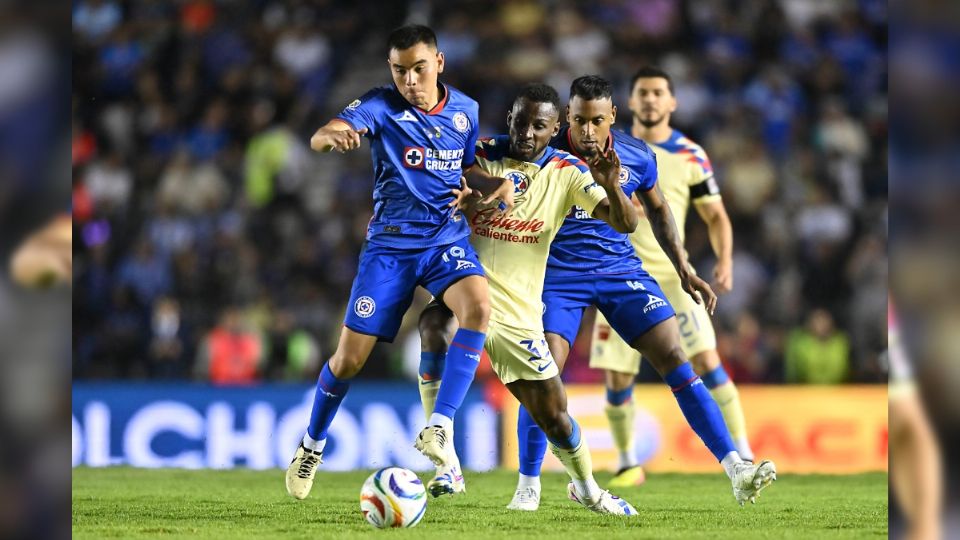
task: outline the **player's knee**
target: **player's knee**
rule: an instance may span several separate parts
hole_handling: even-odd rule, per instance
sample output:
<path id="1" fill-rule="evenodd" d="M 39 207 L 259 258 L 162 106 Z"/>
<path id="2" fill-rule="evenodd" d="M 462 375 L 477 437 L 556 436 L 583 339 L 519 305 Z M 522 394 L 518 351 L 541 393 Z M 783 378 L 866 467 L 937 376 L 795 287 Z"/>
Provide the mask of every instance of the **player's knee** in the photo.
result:
<path id="1" fill-rule="evenodd" d="M 491 310 L 488 298 L 476 302 L 472 303 L 464 309 L 462 320 L 460 322 L 461 327 L 486 332 Z"/>
<path id="2" fill-rule="evenodd" d="M 421 346 L 423 351 L 441 353 L 445 351 L 447 346 L 447 330 L 449 320 L 446 313 L 435 309 L 433 310 L 426 310 L 422 313 L 418 322 L 418 329 L 421 340 Z"/>
<path id="3" fill-rule="evenodd" d="M 693 356 L 689 359 L 696 374 L 701 376 L 712 371 L 717 367 L 718 363 L 712 360 L 711 356 L 706 353 L 701 353 Z"/>
<path id="4" fill-rule="evenodd" d="M 687 362 L 687 358 L 679 343 L 665 347 L 661 354 L 651 357 L 651 362 L 657 370 L 662 376 L 672 371 L 681 365 Z"/>
<path id="5" fill-rule="evenodd" d="M 366 359 L 363 355 L 350 351 L 337 350 L 337 352 L 333 355 L 329 361 L 330 369 L 333 375 L 339 379 L 349 379 L 357 375 L 362 368 Z"/>

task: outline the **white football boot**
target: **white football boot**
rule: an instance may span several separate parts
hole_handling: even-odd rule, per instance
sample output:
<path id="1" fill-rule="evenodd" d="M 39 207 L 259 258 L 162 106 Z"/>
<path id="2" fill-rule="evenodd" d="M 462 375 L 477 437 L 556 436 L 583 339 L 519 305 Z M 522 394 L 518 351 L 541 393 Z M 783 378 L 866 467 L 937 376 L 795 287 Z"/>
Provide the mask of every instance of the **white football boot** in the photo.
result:
<path id="1" fill-rule="evenodd" d="M 465 493 L 465 482 L 459 464 L 453 464 L 437 467 L 435 477 L 428 482 L 426 487 L 428 492 L 435 498 L 444 495 L 451 495 Z"/>
<path id="2" fill-rule="evenodd" d="M 448 461 L 448 442 L 451 447 L 453 444 L 452 438 L 442 426 L 426 426 L 418 435 L 415 442 L 414 447 L 435 464 L 438 468 L 446 465 Z"/>
<path id="3" fill-rule="evenodd" d="M 524 488 L 518 488 L 515 492 L 513 498 L 506 508 L 511 510 L 526 511 L 532 512 L 538 510 L 540 502 L 540 490 L 533 487 L 528 487 Z"/>
<path id="4" fill-rule="evenodd" d="M 734 495 L 739 505 L 743 506 L 746 502 L 755 503 L 759 493 L 777 479 L 776 468 L 772 461 L 765 460 L 756 465 L 750 462 L 742 462 L 734 465 L 734 471 L 731 478 Z"/>
<path id="5" fill-rule="evenodd" d="M 286 472 L 286 487 L 288 494 L 299 500 L 305 499 L 310 493 L 317 468 L 322 462 L 322 452 L 318 452 L 305 448 L 301 442 Z"/>
<path id="6" fill-rule="evenodd" d="M 568 498 L 594 512 L 605 514 L 628 516 L 636 516 L 637 512 L 634 507 L 624 500 L 612 494 L 608 490 L 603 490 L 599 499 L 592 503 L 580 497 L 576 491 L 575 485 L 572 482 L 568 484 Z"/>
<path id="7" fill-rule="evenodd" d="M 465 483 L 459 460 L 456 454 L 453 442 L 452 434 L 440 426 L 427 426 L 419 434 L 414 444 L 415 448 L 434 463 L 437 467 L 435 477 L 427 483 L 427 489 L 434 498 L 443 495 L 451 495 L 465 492 Z"/>

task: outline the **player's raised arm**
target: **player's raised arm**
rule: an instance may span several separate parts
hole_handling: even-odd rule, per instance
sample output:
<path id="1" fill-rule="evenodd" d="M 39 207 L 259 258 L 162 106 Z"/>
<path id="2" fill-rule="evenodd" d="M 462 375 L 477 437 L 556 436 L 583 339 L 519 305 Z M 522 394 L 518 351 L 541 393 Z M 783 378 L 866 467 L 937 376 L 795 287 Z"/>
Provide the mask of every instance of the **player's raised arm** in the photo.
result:
<path id="1" fill-rule="evenodd" d="M 631 233 L 635 231 L 639 221 L 639 217 L 635 207 L 621 188 L 619 182 L 621 163 L 615 151 L 611 148 L 606 154 L 598 153 L 588 162 L 593 179 L 605 190 L 608 199 L 600 202 L 594 210 L 592 217 L 605 221 L 616 231 L 622 233 Z"/>
<path id="2" fill-rule="evenodd" d="M 645 191 L 638 192 L 638 197 L 643 204 L 646 214 L 658 243 L 670 260 L 680 277 L 683 290 L 698 302 L 704 301 L 708 312 L 712 315 L 716 307 L 717 297 L 709 285 L 690 271 L 687 259 L 673 215 L 658 185 L 655 184 L 653 188 Z"/>
<path id="3" fill-rule="evenodd" d="M 314 150 L 320 152 L 327 152 L 336 150 L 342 153 L 358 148 L 361 143 L 361 137 L 369 131 L 365 127 L 355 131 L 349 124 L 342 120 L 338 119 L 333 119 L 325 125 L 317 130 L 310 140 L 310 147 Z"/>

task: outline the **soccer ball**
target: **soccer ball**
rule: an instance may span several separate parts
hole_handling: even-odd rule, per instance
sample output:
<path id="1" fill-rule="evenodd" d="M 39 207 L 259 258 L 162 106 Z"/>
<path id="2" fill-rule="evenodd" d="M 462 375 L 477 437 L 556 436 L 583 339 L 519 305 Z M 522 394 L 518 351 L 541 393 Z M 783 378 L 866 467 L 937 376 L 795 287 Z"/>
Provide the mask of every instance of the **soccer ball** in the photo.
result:
<path id="1" fill-rule="evenodd" d="M 360 508 L 366 520 L 372 525 L 378 528 L 399 527 L 412 527 L 419 523 L 425 513 L 427 500 L 423 484 L 414 472 L 400 467 L 388 467 L 376 471 L 364 482 L 360 496 Z"/>

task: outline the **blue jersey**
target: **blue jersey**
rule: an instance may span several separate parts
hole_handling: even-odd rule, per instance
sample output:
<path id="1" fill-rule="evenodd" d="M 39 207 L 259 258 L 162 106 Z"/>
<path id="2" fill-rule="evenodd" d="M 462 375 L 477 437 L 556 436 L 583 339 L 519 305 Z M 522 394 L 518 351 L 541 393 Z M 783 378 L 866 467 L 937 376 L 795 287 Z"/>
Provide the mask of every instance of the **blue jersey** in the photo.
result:
<path id="1" fill-rule="evenodd" d="M 603 273 L 608 274 L 630 272 L 641 269 L 641 262 L 627 234 L 617 232 L 602 220 L 596 219 L 579 207 L 574 207 L 568 215 L 552 244 L 548 263 L 547 276 L 567 276 L 588 273 Z M 654 187 L 657 180 L 657 164 L 653 151 L 642 141 L 622 132 L 610 131 L 611 142 L 621 161 L 620 184 L 628 199 L 637 190 L 646 191 Z M 574 154 L 574 149 L 569 137 L 569 126 L 564 126 L 550 144 L 555 147 Z"/>
<path id="2" fill-rule="evenodd" d="M 469 235 L 469 229 L 460 211 L 452 211 L 447 205 L 453 198 L 451 190 L 460 187 L 461 170 L 474 164 L 478 125 L 478 103 L 450 86 L 442 85 L 440 102 L 429 112 L 410 104 L 392 85 L 373 89 L 347 106 L 337 117 L 356 130 L 367 129 L 365 136 L 370 140 L 375 179 L 374 194 L 374 212 L 366 237 L 368 242 L 401 249 L 425 248 L 449 244 Z"/>

